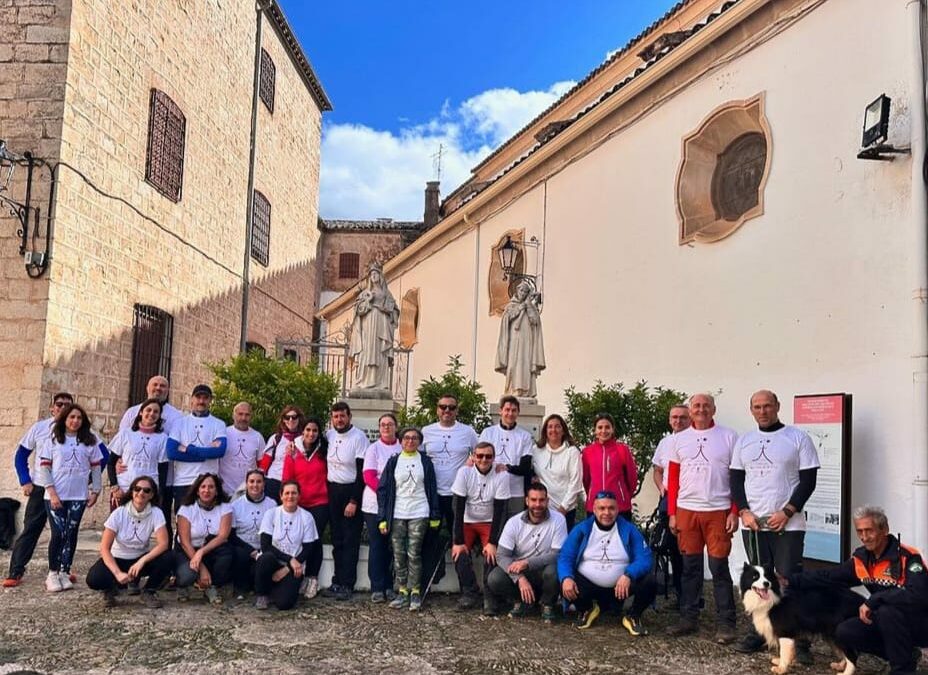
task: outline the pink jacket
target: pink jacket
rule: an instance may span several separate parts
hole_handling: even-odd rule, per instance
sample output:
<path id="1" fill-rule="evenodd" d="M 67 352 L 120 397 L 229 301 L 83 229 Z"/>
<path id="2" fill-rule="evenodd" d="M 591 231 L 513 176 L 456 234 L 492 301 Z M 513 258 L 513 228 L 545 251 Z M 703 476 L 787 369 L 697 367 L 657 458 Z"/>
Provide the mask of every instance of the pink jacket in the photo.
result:
<path id="1" fill-rule="evenodd" d="M 632 510 L 631 498 L 637 488 L 637 470 L 633 455 L 627 445 L 612 439 L 604 445 L 596 442 L 585 447 L 582 452 L 583 484 L 587 494 L 586 507 L 587 512 L 592 512 L 596 494 L 601 491 L 609 491 L 615 493 L 619 513 Z"/>

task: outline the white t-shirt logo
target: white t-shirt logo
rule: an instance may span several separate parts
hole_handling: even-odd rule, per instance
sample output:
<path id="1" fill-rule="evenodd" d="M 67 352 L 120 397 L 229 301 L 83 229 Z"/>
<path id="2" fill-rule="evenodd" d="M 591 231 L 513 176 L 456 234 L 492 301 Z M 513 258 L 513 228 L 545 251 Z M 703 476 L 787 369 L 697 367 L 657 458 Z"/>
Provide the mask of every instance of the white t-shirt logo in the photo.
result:
<path id="1" fill-rule="evenodd" d="M 612 534 L 608 537 L 603 539 L 599 542 L 601 548 L 600 567 L 604 570 L 608 570 L 613 561 L 611 559 L 608 552 L 612 541 Z"/>
<path id="2" fill-rule="evenodd" d="M 140 548 L 147 546 L 148 538 L 143 538 L 139 532 L 140 521 L 136 519 L 133 519 L 132 524 L 132 534 L 127 539 L 125 543 L 136 542 Z"/>
<path id="3" fill-rule="evenodd" d="M 190 444 L 194 445 L 198 447 L 204 445 L 203 441 L 201 440 L 200 433 L 204 428 L 203 423 L 199 423 L 194 426 L 195 435 L 194 439 Z"/>
<path id="4" fill-rule="evenodd" d="M 705 473 L 709 470 L 710 463 L 704 452 L 705 444 L 708 444 L 708 437 L 703 436 L 696 439 L 696 445 L 697 451 L 693 456 L 686 458 L 692 471 L 696 473 Z"/>
<path id="5" fill-rule="evenodd" d="M 773 473 L 775 469 L 775 463 L 771 460 L 767 454 L 767 450 L 773 439 L 766 438 L 760 440 L 758 443 L 760 450 L 756 456 L 750 460 L 747 470 L 758 477 L 765 477 Z"/>
<path id="6" fill-rule="evenodd" d="M 238 447 L 235 456 L 243 458 L 248 460 L 248 456 L 245 451 L 244 446 L 246 440 L 243 436 L 238 439 Z"/>

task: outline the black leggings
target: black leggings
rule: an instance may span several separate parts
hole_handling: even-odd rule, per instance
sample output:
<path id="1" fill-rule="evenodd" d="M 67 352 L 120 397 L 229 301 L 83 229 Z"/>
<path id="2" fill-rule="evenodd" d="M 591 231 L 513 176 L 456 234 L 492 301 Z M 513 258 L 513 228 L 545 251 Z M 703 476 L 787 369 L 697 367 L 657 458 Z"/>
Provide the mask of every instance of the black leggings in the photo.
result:
<path id="1" fill-rule="evenodd" d="M 323 534 L 330 520 L 330 509 L 328 504 L 321 504 L 323 505 L 314 506 L 307 509 L 313 517 L 316 527 L 319 539 L 317 546 L 313 546 L 306 564 L 306 575 L 310 577 L 318 577 L 320 572 L 323 560 L 323 549 L 322 542 Z"/>
<path id="2" fill-rule="evenodd" d="M 210 572 L 212 586 L 219 587 L 226 585 L 232 579 L 232 569 L 234 562 L 234 554 L 232 548 L 227 542 L 210 551 L 203 559 L 203 563 Z M 190 560 L 179 544 L 175 550 L 175 564 L 176 586 L 180 588 L 190 587 L 198 580 L 198 573 L 190 568 Z"/>
<path id="3" fill-rule="evenodd" d="M 144 590 L 148 593 L 154 593 L 160 588 L 171 573 L 174 565 L 173 555 L 171 551 L 165 551 L 145 564 L 139 578 L 147 577 L 148 581 Z M 87 586 L 93 590 L 104 591 L 110 590 L 119 586 L 114 575 L 101 558 L 97 560 L 87 573 L 86 580 Z M 125 573 L 141 558 L 130 559 L 114 558 L 119 569 Z"/>
<path id="4" fill-rule="evenodd" d="M 257 595 L 263 595 L 268 597 L 270 602 L 281 610 L 288 610 L 294 607 L 298 600 L 301 581 L 294 576 L 292 569 L 288 569 L 287 575 L 279 581 L 274 582 L 272 577 L 278 570 L 285 567 L 289 568 L 288 564 L 281 561 L 272 554 L 266 553 L 260 556 L 256 564 L 255 579 L 255 588 Z"/>
<path id="5" fill-rule="evenodd" d="M 244 593 L 252 590 L 254 580 L 256 560 L 252 556 L 254 549 L 244 541 L 238 540 L 230 542 L 233 553 L 233 582 L 234 588 L 237 592 Z"/>

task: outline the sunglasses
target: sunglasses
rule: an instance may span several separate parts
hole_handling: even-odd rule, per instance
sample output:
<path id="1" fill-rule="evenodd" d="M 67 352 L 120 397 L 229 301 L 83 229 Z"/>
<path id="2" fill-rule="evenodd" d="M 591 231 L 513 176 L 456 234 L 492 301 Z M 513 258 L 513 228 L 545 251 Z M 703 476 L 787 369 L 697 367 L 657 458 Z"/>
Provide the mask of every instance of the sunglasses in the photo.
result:
<path id="1" fill-rule="evenodd" d="M 291 413 L 283 416 L 284 421 L 285 420 L 295 420 L 299 419 L 299 415 L 297 414 Z"/>
<path id="2" fill-rule="evenodd" d="M 56 401 L 53 403 L 53 407 L 60 408 L 58 407 L 63 407 L 70 404 L 70 401 Z"/>
<path id="3" fill-rule="evenodd" d="M 492 454 L 475 453 L 473 456 L 474 456 L 475 460 L 492 460 L 495 456 Z"/>
<path id="4" fill-rule="evenodd" d="M 438 408 L 443 411 L 456 411 L 459 405 L 455 404 L 438 404 Z"/>
<path id="5" fill-rule="evenodd" d="M 153 492 L 152 488 L 148 487 L 136 486 L 133 488 L 133 492 L 147 494 L 152 494 Z"/>
<path id="6" fill-rule="evenodd" d="M 610 491 L 601 491 L 595 494 L 595 499 L 608 499 L 615 500 L 616 496 L 614 492 Z"/>

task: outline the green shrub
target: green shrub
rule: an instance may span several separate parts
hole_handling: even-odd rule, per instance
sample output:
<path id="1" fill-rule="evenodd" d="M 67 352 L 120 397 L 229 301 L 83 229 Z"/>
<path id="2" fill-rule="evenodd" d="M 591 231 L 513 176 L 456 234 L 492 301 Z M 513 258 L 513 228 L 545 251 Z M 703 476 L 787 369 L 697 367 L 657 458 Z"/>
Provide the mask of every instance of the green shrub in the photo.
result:
<path id="1" fill-rule="evenodd" d="M 613 416 L 616 423 L 616 437 L 624 440 L 632 450 L 638 470 L 638 486 L 639 492 L 646 473 L 650 470 L 654 450 L 661 439 L 669 430 L 668 420 L 670 407 L 687 399 L 685 393 L 661 387 L 650 389 L 644 380 L 627 390 L 621 382 L 608 386 L 597 380 L 591 392 L 578 392 L 573 386 L 564 391 L 568 409 L 567 417 L 571 433 L 578 444 L 585 445 L 593 441 L 593 420 L 598 413 L 605 412 Z"/>
<path id="2" fill-rule="evenodd" d="M 460 355 L 450 356 L 447 364 L 449 369 L 439 378 L 430 377 L 420 383 L 417 390 L 415 404 L 402 408 L 399 415 L 400 425 L 422 427 L 437 421 L 437 403 L 442 394 L 449 393 L 455 395 L 458 401 L 458 421 L 471 425 L 479 432 L 491 423 L 486 397 L 479 383 L 469 379 L 462 373 L 463 365 Z"/>
<path id="3" fill-rule="evenodd" d="M 266 437 L 274 432 L 280 412 L 286 405 L 295 405 L 301 408 L 305 414 L 317 416 L 324 421 L 328 418 L 329 410 L 339 391 L 338 383 L 332 376 L 318 371 L 313 363 L 302 366 L 294 361 L 268 357 L 255 349 L 223 361 L 205 364 L 214 374 L 213 389 L 214 393 L 213 414 L 232 423 L 232 408 L 240 401 L 248 401 L 253 407 L 252 426 Z"/>

